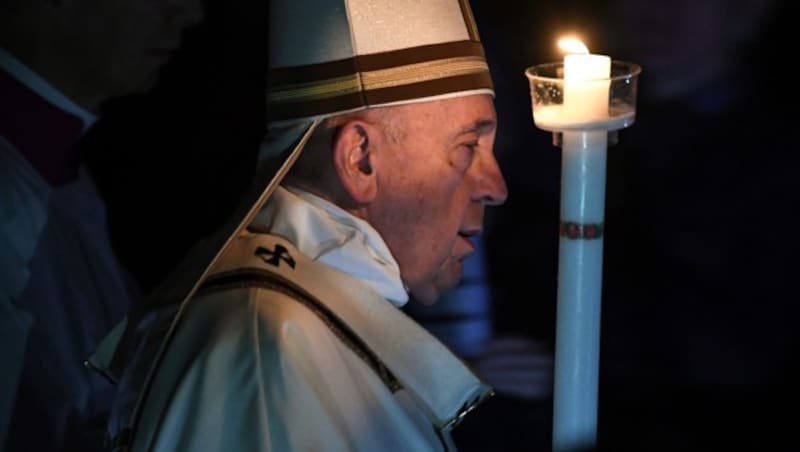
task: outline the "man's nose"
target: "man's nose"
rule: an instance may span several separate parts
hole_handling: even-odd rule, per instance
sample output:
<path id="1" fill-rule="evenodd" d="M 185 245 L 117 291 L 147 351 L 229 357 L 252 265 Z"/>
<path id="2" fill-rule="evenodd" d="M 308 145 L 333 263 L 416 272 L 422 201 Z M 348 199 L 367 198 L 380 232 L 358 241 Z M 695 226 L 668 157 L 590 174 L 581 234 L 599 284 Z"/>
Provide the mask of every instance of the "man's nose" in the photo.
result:
<path id="1" fill-rule="evenodd" d="M 496 159 L 493 155 L 492 157 L 483 161 L 479 176 L 478 185 L 477 196 L 480 201 L 487 205 L 501 205 L 506 201 L 508 194 L 506 183 Z"/>

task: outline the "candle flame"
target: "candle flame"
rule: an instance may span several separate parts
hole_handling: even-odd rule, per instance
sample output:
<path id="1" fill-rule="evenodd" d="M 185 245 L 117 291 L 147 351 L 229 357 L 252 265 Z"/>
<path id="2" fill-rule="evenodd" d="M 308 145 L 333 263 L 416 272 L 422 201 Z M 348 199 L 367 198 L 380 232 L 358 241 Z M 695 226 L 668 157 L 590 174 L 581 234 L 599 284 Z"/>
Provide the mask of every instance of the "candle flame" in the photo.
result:
<path id="1" fill-rule="evenodd" d="M 578 39 L 574 38 L 563 38 L 558 41 L 558 47 L 566 53 L 573 54 L 589 54 L 589 50 L 583 42 Z"/>

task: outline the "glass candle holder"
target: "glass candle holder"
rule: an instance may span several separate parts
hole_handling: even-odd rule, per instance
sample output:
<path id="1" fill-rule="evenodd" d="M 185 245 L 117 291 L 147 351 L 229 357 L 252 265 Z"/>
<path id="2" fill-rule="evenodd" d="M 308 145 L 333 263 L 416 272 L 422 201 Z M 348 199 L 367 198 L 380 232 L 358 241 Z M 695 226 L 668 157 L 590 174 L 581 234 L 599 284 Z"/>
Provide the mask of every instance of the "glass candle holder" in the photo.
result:
<path id="1" fill-rule="evenodd" d="M 568 80 L 563 79 L 564 62 L 545 63 L 526 68 L 525 74 L 529 81 L 532 106 L 533 122 L 540 129 L 554 132 L 573 131 L 614 131 L 628 127 L 635 121 L 637 86 L 638 79 L 641 69 L 638 64 L 615 60 L 611 64 L 611 73 L 608 79 Z M 590 93 L 599 94 L 604 98 L 606 90 L 608 94 L 608 108 L 590 109 L 590 115 L 580 104 L 586 96 L 581 94 Z M 570 97 L 571 92 L 576 94 Z"/>

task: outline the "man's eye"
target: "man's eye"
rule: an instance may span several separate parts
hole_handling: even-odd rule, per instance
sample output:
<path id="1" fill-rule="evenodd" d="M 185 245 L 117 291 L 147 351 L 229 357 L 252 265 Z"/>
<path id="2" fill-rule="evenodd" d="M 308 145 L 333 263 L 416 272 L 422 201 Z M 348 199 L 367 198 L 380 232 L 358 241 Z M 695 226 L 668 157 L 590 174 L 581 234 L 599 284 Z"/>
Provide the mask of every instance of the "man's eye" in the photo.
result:
<path id="1" fill-rule="evenodd" d="M 459 145 L 456 151 L 452 162 L 453 166 L 461 170 L 466 170 L 471 164 L 479 142 L 475 141 L 474 142 L 470 142 Z"/>

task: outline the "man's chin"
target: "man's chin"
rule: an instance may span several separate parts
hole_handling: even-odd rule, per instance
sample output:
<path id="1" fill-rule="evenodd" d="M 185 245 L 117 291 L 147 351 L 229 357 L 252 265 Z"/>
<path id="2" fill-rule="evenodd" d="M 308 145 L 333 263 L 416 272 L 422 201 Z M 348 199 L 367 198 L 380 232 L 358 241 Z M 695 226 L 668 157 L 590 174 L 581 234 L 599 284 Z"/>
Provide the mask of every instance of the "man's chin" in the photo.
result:
<path id="1" fill-rule="evenodd" d="M 427 288 L 419 290 L 412 289 L 411 293 L 413 300 L 422 304 L 428 306 L 435 304 L 438 300 L 441 292 L 431 287 Z"/>
<path id="2" fill-rule="evenodd" d="M 423 304 L 428 305 L 435 304 L 443 294 L 455 288 L 460 284 L 462 276 L 462 264 L 459 262 L 448 267 L 447 270 L 439 273 L 434 281 L 426 287 L 416 291 L 411 290 L 414 298 Z"/>

